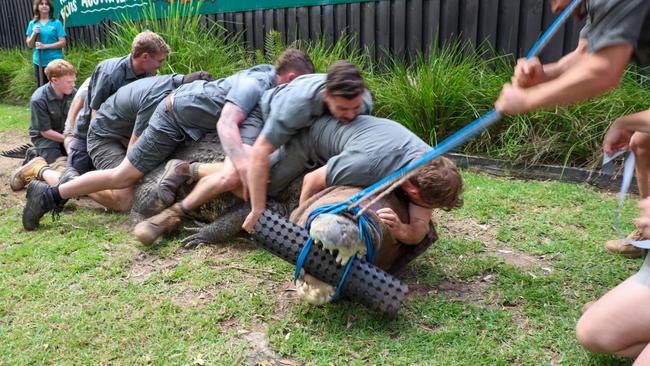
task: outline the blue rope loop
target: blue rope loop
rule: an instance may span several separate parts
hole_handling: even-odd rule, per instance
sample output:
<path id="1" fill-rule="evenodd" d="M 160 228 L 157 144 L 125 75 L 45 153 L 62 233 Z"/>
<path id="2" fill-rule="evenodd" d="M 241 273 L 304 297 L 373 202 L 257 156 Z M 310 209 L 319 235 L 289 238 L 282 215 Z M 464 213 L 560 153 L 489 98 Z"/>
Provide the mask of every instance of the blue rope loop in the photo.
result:
<path id="1" fill-rule="evenodd" d="M 364 212 L 358 219 L 358 224 L 360 240 L 365 242 L 367 251 L 366 256 L 366 261 L 372 263 L 374 256 L 374 251 L 372 234 L 371 229 L 375 231 L 381 243 L 382 238 L 381 231 L 375 221 L 368 212 Z M 313 220 L 321 214 L 325 213 L 336 214 L 347 211 L 355 215 L 359 212 L 360 208 L 356 207 L 350 210 L 346 201 L 340 203 L 321 206 L 317 208 L 309 214 L 306 222 L 305 229 L 309 232 Z M 300 278 L 301 271 L 314 243 L 313 239 L 310 235 L 302 248 L 296 263 L 296 268 L 294 274 L 294 283 Z M 334 301 L 340 297 L 340 292 L 356 256 L 352 256 L 347 263 L 343 274 L 339 281 L 334 294 L 332 295 L 331 300 Z"/>

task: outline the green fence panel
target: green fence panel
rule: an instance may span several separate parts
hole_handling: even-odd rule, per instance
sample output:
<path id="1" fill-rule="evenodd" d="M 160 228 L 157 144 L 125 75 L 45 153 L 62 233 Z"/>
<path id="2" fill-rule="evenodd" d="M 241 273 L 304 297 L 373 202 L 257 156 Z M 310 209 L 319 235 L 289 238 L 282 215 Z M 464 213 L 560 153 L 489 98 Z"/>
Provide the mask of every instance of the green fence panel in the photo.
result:
<path id="1" fill-rule="evenodd" d="M 54 0 L 56 13 L 66 20 L 66 26 L 78 26 L 100 24 L 104 19 L 120 20 L 125 18 L 132 19 L 140 19 L 146 11 L 154 11 L 160 17 L 164 17 L 168 12 L 170 6 L 174 6 L 175 1 L 187 6 L 179 7 L 187 11 L 200 6 L 199 12 L 203 14 L 210 14 L 265 9 L 310 6 L 365 2 L 378 1 L 377 0 L 254 0 L 130 0 Z"/>

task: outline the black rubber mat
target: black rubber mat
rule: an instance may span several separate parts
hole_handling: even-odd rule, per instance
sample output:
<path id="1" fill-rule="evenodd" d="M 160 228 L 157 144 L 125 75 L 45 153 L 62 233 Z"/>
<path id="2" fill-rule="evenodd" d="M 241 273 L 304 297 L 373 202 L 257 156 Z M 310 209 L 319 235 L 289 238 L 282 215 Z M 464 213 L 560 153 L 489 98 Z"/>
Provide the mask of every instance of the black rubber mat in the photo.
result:
<path id="1" fill-rule="evenodd" d="M 341 293 L 351 299 L 359 302 L 379 312 L 388 317 L 395 317 L 401 307 L 408 289 L 407 285 L 380 269 L 361 259 L 355 260 L 341 289 Z M 285 218 L 270 211 L 266 210 L 257 225 L 254 237 L 257 243 L 272 253 L 286 260 L 291 263 L 295 264 L 300 252 L 308 237 L 307 231 L 289 221 Z M 306 272 L 327 283 L 336 287 L 344 271 L 344 267 L 335 262 L 335 257 L 314 244 L 303 267 Z"/>

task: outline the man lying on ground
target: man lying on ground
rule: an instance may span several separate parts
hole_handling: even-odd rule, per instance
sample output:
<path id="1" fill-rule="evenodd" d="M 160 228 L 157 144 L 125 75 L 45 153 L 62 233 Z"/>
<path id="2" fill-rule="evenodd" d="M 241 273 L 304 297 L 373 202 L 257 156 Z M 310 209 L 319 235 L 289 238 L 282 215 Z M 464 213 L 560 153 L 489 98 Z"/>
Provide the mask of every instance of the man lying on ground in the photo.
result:
<path id="1" fill-rule="evenodd" d="M 317 117 L 329 111 L 342 120 L 351 120 L 361 111 L 368 113 L 371 107 L 371 96 L 365 89 L 363 79 L 355 66 L 347 62 L 339 61 L 330 68 L 327 74 L 314 74 L 300 76 L 290 83 L 273 89 L 265 93 L 260 102 L 261 113 L 252 113 L 244 123 L 260 127 L 244 141 L 244 151 L 248 152 L 250 147 L 259 135 L 264 141 L 256 148 L 265 150 L 264 154 L 276 149 L 268 140 L 280 146 L 301 128 L 306 127 Z M 163 234 L 174 229 L 188 212 L 196 209 L 206 202 L 224 192 L 232 192 L 246 199 L 246 174 L 238 174 L 232 169 L 219 170 L 216 164 L 205 164 L 193 163 L 190 170 L 193 179 L 199 181 L 191 193 L 181 202 L 137 225 L 134 231 L 137 239 L 147 245 L 152 243 Z M 249 161 L 243 161 L 237 169 L 249 170 Z M 225 138 L 220 139 L 225 147 Z M 258 155 L 265 159 L 269 157 Z M 208 172 L 214 172 L 204 176 Z"/>
<path id="2" fill-rule="evenodd" d="M 212 82 L 198 81 L 182 86 L 159 103 L 151 118 L 147 127 L 128 152 L 126 158 L 115 168 L 90 172 L 78 178 L 59 186 L 49 187 L 40 181 L 32 181 L 28 187 L 27 201 L 23 213 L 23 225 L 26 230 L 34 230 L 38 225 L 41 217 L 47 212 L 61 209 L 66 200 L 75 196 L 85 195 L 107 189 L 123 189 L 134 185 L 146 174 L 162 163 L 187 136 L 196 141 L 206 133 L 216 130 L 216 125 L 225 104 L 229 102 L 238 106 L 247 115 L 257 104 L 261 95 L 267 90 L 275 86 L 290 81 L 289 77 L 299 74 L 307 67 L 302 59 L 285 60 L 281 55 L 278 60 L 292 63 L 291 66 L 277 65 L 279 69 L 288 70 L 282 74 L 277 74 L 273 65 L 260 65 L 239 72 L 229 77 Z"/>
<path id="3" fill-rule="evenodd" d="M 105 101 L 121 87 L 141 78 L 153 76 L 162 65 L 164 60 L 171 51 L 170 47 L 166 44 L 162 37 L 150 31 L 144 31 L 135 36 L 132 45 L 131 54 L 122 57 L 108 59 L 99 63 L 91 74 L 87 97 L 84 102 L 84 106 L 76 122 L 75 135 L 70 144 L 70 152 L 67 165 L 74 168 L 80 175 L 95 169 L 87 152 L 86 137 L 91 120 Z"/>
<path id="4" fill-rule="evenodd" d="M 285 185 L 308 170 L 318 167 L 304 176 L 300 199 L 300 204 L 327 187 L 343 185 L 361 187 L 367 187 L 410 163 L 420 156 L 430 151 L 431 147 L 402 125 L 394 121 L 368 116 L 359 116 L 351 123 L 342 123 L 327 115 L 318 119 L 311 128 L 306 129 L 279 150 L 276 162 L 273 166 L 269 187 L 269 195 L 273 196 L 278 194 Z M 461 206 L 462 179 L 453 163 L 443 156 L 428 163 L 412 178 L 404 182 L 398 189 L 409 202 L 410 223 L 401 222 L 392 210 L 384 209 L 377 211 L 378 216 L 390 229 L 396 239 L 405 244 L 418 244 L 428 232 L 431 218 L 431 211 L 436 208 L 450 209 Z"/>
<path id="5" fill-rule="evenodd" d="M 202 70 L 188 75 L 176 74 L 156 76 L 141 79 L 122 87 L 102 104 L 95 117 L 91 122 L 87 136 L 87 150 L 95 168 L 101 170 L 116 168 L 126 157 L 127 149 L 132 146 L 148 125 L 150 119 L 159 103 L 178 87 L 198 80 L 213 81 L 212 75 Z M 91 198 L 106 207 L 119 211 L 125 211 L 131 208 L 133 200 L 133 186 L 118 190 L 106 190 L 91 194 Z"/>

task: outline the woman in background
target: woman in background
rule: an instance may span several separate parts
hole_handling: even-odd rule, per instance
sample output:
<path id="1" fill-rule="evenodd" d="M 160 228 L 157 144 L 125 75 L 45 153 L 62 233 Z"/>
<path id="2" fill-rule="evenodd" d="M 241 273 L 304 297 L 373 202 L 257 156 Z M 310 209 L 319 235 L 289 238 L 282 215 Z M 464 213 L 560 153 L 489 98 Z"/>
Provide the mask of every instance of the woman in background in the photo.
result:
<path id="1" fill-rule="evenodd" d="M 60 59 L 64 57 L 62 50 L 66 44 L 66 35 L 65 30 L 62 24 L 59 20 L 53 19 L 54 7 L 51 0 L 34 0 L 33 9 L 34 19 L 27 25 L 26 36 L 26 42 L 28 47 L 34 47 L 33 59 L 35 76 L 37 85 L 40 86 L 48 81 L 47 77 L 44 72 L 45 67 L 53 60 Z"/>

